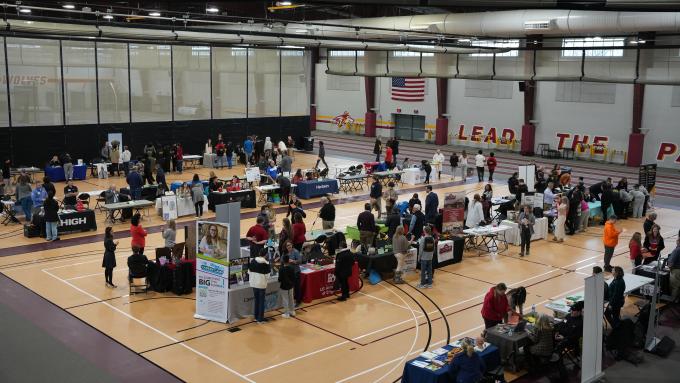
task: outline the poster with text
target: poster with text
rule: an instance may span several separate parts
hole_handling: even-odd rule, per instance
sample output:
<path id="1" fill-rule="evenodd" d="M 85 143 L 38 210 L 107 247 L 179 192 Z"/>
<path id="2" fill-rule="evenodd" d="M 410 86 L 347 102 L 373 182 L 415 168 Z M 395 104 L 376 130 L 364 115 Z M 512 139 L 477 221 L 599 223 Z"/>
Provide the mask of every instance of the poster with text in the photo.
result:
<path id="1" fill-rule="evenodd" d="M 452 235 L 462 234 L 464 227 L 465 215 L 465 193 L 461 192 L 455 192 L 445 194 L 444 202 L 442 226 L 442 232 Z"/>
<path id="2" fill-rule="evenodd" d="M 196 306 L 195 318 L 216 321 L 226 323 L 228 319 L 228 242 L 229 224 L 202 221 L 198 221 L 196 232 Z"/>
<path id="3" fill-rule="evenodd" d="M 168 220 L 175 219 L 178 217 L 177 206 L 177 197 L 173 195 L 174 196 L 162 196 L 161 198 L 162 214 L 163 220 L 167 221 Z"/>

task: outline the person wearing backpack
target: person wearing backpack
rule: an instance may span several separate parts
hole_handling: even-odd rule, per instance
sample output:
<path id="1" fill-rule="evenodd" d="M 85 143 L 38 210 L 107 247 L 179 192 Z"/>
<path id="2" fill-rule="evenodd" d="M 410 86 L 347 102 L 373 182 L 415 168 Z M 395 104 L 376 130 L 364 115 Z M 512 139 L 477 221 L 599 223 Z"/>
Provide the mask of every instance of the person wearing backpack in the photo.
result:
<path id="1" fill-rule="evenodd" d="M 417 288 L 432 288 L 433 272 L 432 274 L 433 267 L 432 262 L 435 249 L 435 240 L 432 234 L 432 230 L 430 226 L 426 226 L 424 229 L 424 235 L 419 240 L 419 254 L 421 269 L 421 281 Z"/>

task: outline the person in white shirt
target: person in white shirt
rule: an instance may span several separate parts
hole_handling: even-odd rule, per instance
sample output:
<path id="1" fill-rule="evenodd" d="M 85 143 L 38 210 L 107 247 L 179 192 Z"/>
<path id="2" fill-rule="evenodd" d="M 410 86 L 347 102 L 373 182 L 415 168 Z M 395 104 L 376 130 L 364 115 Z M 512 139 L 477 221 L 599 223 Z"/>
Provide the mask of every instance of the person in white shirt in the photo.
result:
<path id="1" fill-rule="evenodd" d="M 475 155 L 475 165 L 477 170 L 478 178 L 478 182 L 483 182 L 484 178 L 484 174 L 486 159 L 484 155 L 483 154 L 482 150 L 479 150 L 477 155 Z"/>
<path id="2" fill-rule="evenodd" d="M 123 151 L 120 155 L 120 160 L 119 158 L 120 163 L 122 163 L 125 176 L 126 176 L 126 178 L 129 173 L 129 168 L 131 157 L 131 153 L 128 148 L 128 146 L 124 146 L 124 150 Z"/>
<path id="3" fill-rule="evenodd" d="M 206 154 L 212 154 L 213 148 L 210 137 L 205 145 L 204 152 Z"/>
<path id="4" fill-rule="evenodd" d="M 633 218 L 639 218 L 643 216 L 643 208 L 645 200 L 645 195 L 640 189 L 640 185 L 636 184 L 633 190 L 629 193 L 633 198 Z"/>
<path id="5" fill-rule="evenodd" d="M 433 156 L 432 164 L 437 172 L 438 176 L 438 179 L 441 180 L 441 173 L 443 165 L 445 158 L 440 149 L 437 149 L 437 150 Z"/>
<path id="6" fill-rule="evenodd" d="M 463 183 L 467 182 L 466 181 L 467 170 L 468 164 L 467 154 L 465 150 L 463 150 L 461 155 L 459 158 L 459 166 L 461 170 L 461 174 Z"/>
<path id="7" fill-rule="evenodd" d="M 270 153 L 273 148 L 273 144 L 270 138 L 271 137 L 266 137 L 265 140 L 263 150 L 264 148 L 264 150 L 266 154 L 268 150 Z"/>
<path id="8" fill-rule="evenodd" d="M 466 221 L 466 226 L 469 228 L 474 228 L 480 226 L 480 222 L 484 222 L 484 216 L 481 198 L 479 194 L 475 194 L 472 200 L 469 201 L 468 210 Z"/>
<path id="9" fill-rule="evenodd" d="M 554 203 L 555 195 L 556 194 L 552 191 L 554 186 L 553 182 L 548 182 L 548 184 L 545 190 L 544 191 L 544 210 L 547 211 L 551 209 Z"/>

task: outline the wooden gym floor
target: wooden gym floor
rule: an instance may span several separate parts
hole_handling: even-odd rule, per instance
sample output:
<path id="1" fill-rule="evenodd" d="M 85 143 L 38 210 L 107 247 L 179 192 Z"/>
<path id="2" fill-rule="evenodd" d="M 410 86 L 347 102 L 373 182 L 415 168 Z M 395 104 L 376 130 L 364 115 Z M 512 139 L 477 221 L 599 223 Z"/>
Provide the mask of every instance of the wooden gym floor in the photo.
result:
<path id="1" fill-rule="evenodd" d="M 367 284 L 348 301 L 322 300 L 303 306 L 295 319 L 283 319 L 278 311 L 266 313 L 274 321 L 258 326 L 248 319 L 229 325 L 194 319 L 194 297 L 154 293 L 128 296 L 125 260 L 131 254 L 128 236 L 129 224 L 115 224 L 115 230 L 120 241 L 114 278 L 117 289 L 105 288 L 102 267 L 104 214 L 97 213 L 98 231 L 64 236 L 60 242 L 49 244 L 38 238 L 24 238 L 18 224 L 0 228 L 0 272 L 142 356 L 185 381 L 258 382 L 298 381 L 303 382 L 392 382 L 399 378 L 405 362 L 414 357 L 426 347 L 435 348 L 461 337 L 478 335 L 483 327 L 480 312 L 483 295 L 498 282 L 528 287 L 527 308 L 536 303 L 537 310 L 545 312 L 544 303 L 582 289 L 583 279 L 594 265 L 602 263 L 601 227 L 590 227 L 586 233 L 570 236 L 561 244 L 543 240 L 533 242 L 531 256 L 519 259 L 517 246 L 494 257 L 466 253 L 463 262 L 435 270 L 434 288 L 420 292 L 414 287 L 419 281 L 417 273 L 406 276 L 408 284 L 396 286 L 383 282 L 374 286 Z M 366 190 L 337 196 L 337 229 L 353 223 L 368 198 Z M 627 242 L 633 232 L 642 230 L 642 219 L 627 219 L 621 224 L 627 231 L 622 234 L 613 263 L 629 270 Z M 668 209 L 656 209 L 668 248 L 673 248 L 679 225 L 680 211 Z M 433 185 L 442 202 L 444 191 L 479 192 L 483 185 L 468 180 L 467 184 L 444 177 L 443 183 Z M 148 254 L 163 242 L 157 227 L 164 224 L 152 209 L 152 215 L 144 220 L 143 225 L 152 229 L 147 241 Z M 123 178 L 112 177 L 107 180 L 89 179 L 75 183 L 81 191 L 105 189 L 111 183 L 124 187 Z M 195 171 L 205 180 L 210 169 L 185 170 L 182 176 L 168 173 L 168 181 L 190 179 Z M 317 158 L 313 155 L 297 153 L 293 168 L 311 167 Z M 414 191 L 424 195 L 424 186 L 403 186 L 399 200 L 407 199 Z M 253 224 L 252 209 L 247 209 L 241 222 L 242 234 Z M 494 184 L 495 195 L 506 195 L 505 177 L 499 177 L 500 184 Z M 221 178 L 243 173 L 242 168 L 215 171 Z M 329 164 L 356 162 L 336 157 L 328 157 Z M 178 219 L 178 226 L 193 223 L 193 217 Z M 317 214 L 308 214 L 306 226 L 311 227 Z M 277 231 L 285 213 L 278 213 Z M 178 234 L 180 241 L 184 234 L 181 229 Z M 57 183 L 59 195 L 63 184 Z M 203 218 L 214 216 L 209 211 Z M 315 207 L 306 211 L 318 212 Z"/>

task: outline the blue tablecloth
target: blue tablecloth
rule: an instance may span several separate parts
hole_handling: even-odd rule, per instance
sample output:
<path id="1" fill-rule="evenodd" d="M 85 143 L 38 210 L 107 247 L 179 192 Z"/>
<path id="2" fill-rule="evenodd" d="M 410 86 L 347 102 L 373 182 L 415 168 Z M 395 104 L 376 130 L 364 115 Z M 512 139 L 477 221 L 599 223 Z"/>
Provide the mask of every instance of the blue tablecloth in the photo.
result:
<path id="1" fill-rule="evenodd" d="M 410 363 L 416 360 L 421 361 L 427 360 L 419 356 L 418 358 L 409 361 L 405 364 L 401 383 L 447 383 L 452 381 L 449 374 L 449 365 L 447 364 L 435 371 L 424 368 L 420 368 Z M 489 345 L 485 350 L 479 353 L 485 363 L 488 372 L 489 371 L 495 369 L 499 366 L 501 361 L 499 349 L 495 346 Z M 448 350 L 454 348 L 450 345 L 442 347 Z"/>
<path id="2" fill-rule="evenodd" d="M 45 168 L 45 176 L 49 176 L 50 180 L 54 182 L 65 181 L 65 173 L 63 167 L 49 167 L 49 166 Z M 76 180 L 82 180 L 86 179 L 86 175 L 87 165 L 73 165 L 73 178 Z"/>
<path id="3" fill-rule="evenodd" d="M 334 193 L 334 194 L 339 192 L 338 185 L 338 181 L 335 179 L 324 179 L 326 180 L 306 181 L 302 181 L 297 183 L 296 194 L 299 198 L 307 199 L 324 195 L 330 193 Z"/>
<path id="4" fill-rule="evenodd" d="M 179 181 L 173 181 L 170 185 L 170 190 L 174 192 L 182 186 L 183 182 Z M 205 189 L 209 184 L 209 181 L 204 180 L 202 181 L 201 181 Z M 193 181 L 186 181 L 187 184 L 191 186 Z"/>
<path id="5" fill-rule="evenodd" d="M 601 201 L 596 201 L 594 202 L 590 202 L 588 203 L 589 209 L 589 215 L 591 218 L 597 216 L 602 217 Z M 615 214 L 612 206 L 610 206 L 608 210 L 608 217 Z"/>

